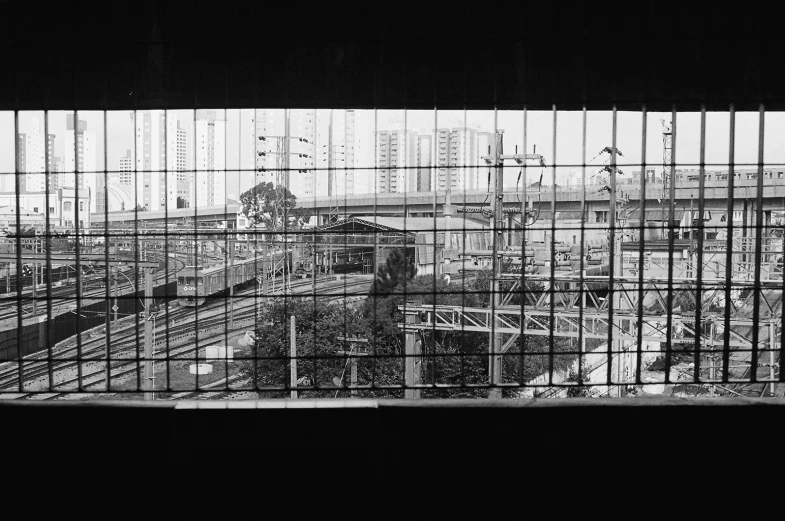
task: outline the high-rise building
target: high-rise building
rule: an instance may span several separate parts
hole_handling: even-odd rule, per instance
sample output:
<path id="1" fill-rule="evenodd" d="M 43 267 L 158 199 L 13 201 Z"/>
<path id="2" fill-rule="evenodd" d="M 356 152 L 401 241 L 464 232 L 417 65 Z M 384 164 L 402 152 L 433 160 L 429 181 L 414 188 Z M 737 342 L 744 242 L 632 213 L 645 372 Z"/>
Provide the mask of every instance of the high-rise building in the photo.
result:
<path id="1" fill-rule="evenodd" d="M 187 172 L 187 131 L 181 127 L 180 122 L 176 117 L 168 116 L 164 110 L 140 111 L 136 115 L 136 191 L 137 203 L 149 210 L 177 209 L 178 197 L 190 201 L 192 194 L 189 185 L 190 178 Z M 127 156 L 120 159 L 120 184 L 127 184 L 132 178 L 131 174 L 125 174 L 133 170 Z"/>
<path id="2" fill-rule="evenodd" d="M 136 182 L 137 204 L 151 211 L 162 209 L 166 207 L 165 175 L 166 165 L 166 119 L 165 112 L 161 110 L 154 110 L 150 111 L 140 111 L 135 114 L 136 137 Z"/>
<path id="3" fill-rule="evenodd" d="M 26 134 L 20 132 L 17 136 L 17 147 L 16 166 L 16 170 L 19 175 L 13 180 L 14 191 L 21 193 L 26 193 L 26 185 L 24 173 L 26 170 L 26 145 L 27 143 Z M 18 179 L 20 186 L 16 190 L 15 183 L 15 179 Z"/>
<path id="4" fill-rule="evenodd" d="M 219 118 L 215 111 L 204 111 L 198 110 L 196 117 L 195 125 L 196 145 L 196 162 L 193 182 L 190 188 L 193 194 L 189 202 L 199 207 L 226 204 L 226 121 Z"/>
<path id="5" fill-rule="evenodd" d="M 335 196 L 352 195 L 355 191 L 355 159 L 356 155 L 355 130 L 355 110 L 331 110 L 324 112 L 324 117 L 320 117 L 319 125 L 316 138 L 317 142 L 317 148 L 315 183 L 317 196 Z"/>
<path id="6" fill-rule="evenodd" d="M 80 199 L 89 192 L 90 198 L 90 211 L 95 212 L 96 199 L 95 195 L 97 187 L 96 162 L 96 139 L 95 132 L 87 131 L 87 121 L 75 119 L 75 114 L 66 114 L 66 135 L 64 151 L 65 157 L 65 171 L 60 179 L 62 187 L 74 189 L 78 192 Z"/>
<path id="7" fill-rule="evenodd" d="M 338 194 L 347 195 L 353 195 L 355 192 L 355 169 L 356 165 L 355 156 L 355 110 L 346 110 L 344 116 L 345 120 L 344 127 L 345 167 L 343 183 L 339 183 L 338 188 Z"/>
<path id="8" fill-rule="evenodd" d="M 437 176 L 435 180 L 435 190 L 446 190 L 448 186 L 453 189 L 464 190 L 473 190 L 479 188 L 480 143 L 478 137 L 478 133 L 475 129 L 463 127 L 465 128 L 446 129 L 442 128 L 435 131 L 437 144 L 436 155 Z"/>
<path id="9" fill-rule="evenodd" d="M 312 197 L 314 192 L 314 172 L 316 144 L 316 111 L 311 109 L 263 109 L 256 111 L 255 119 L 256 127 L 256 184 L 267 182 L 284 184 L 297 197 Z"/>
<path id="10" fill-rule="evenodd" d="M 133 186 L 133 160 L 132 151 L 128 149 L 125 157 L 121 157 L 119 160 L 119 183 L 123 185 L 129 186 Z"/>
<path id="11" fill-rule="evenodd" d="M 429 135 L 418 135 L 417 156 L 417 171 L 415 181 L 415 191 L 431 191 L 431 167 L 432 147 L 433 137 Z"/>
<path id="12" fill-rule="evenodd" d="M 50 193 L 55 193 L 62 183 L 62 179 L 61 179 L 63 170 L 62 159 L 55 155 L 55 143 L 56 135 L 52 134 L 47 134 L 47 160 L 48 186 Z"/>
<path id="13" fill-rule="evenodd" d="M 20 184 L 19 189 L 20 193 L 35 192 L 44 192 L 46 187 L 45 151 L 43 142 L 40 122 L 40 118 L 34 116 L 30 119 L 31 124 L 27 133 L 19 133 L 17 137 L 19 153 L 17 157 L 17 169 L 20 174 L 19 178 Z"/>
<path id="14" fill-rule="evenodd" d="M 180 121 L 171 116 L 167 121 L 167 133 L 166 174 L 167 206 L 172 209 L 187 205 L 190 200 L 190 194 L 187 169 L 187 131 L 180 126 Z M 177 205 L 180 198 L 181 204 Z"/>
<path id="15" fill-rule="evenodd" d="M 399 130 L 376 131 L 376 183 L 377 191 L 381 193 L 389 192 L 390 193 L 416 191 L 418 147 L 420 141 L 416 132 Z"/>

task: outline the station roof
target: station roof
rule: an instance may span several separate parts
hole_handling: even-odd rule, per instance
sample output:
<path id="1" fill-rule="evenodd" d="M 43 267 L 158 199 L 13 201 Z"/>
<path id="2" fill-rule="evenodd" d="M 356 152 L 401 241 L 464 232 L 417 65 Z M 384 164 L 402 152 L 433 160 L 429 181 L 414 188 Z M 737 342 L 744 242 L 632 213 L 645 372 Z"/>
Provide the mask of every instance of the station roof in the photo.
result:
<path id="1" fill-rule="evenodd" d="M 384 229 L 405 232 L 445 231 L 447 224 L 447 219 L 444 217 L 398 217 L 376 216 L 359 216 L 353 218 L 357 221 L 365 222 L 369 226 Z M 451 230 L 459 231 L 464 230 L 488 230 L 488 226 L 473 220 L 457 217 L 453 217 L 451 221 Z M 337 225 L 342 221 L 333 224 Z"/>
<path id="2" fill-rule="evenodd" d="M 234 217 L 242 208 L 239 204 L 229 202 L 225 205 L 221 205 L 191 208 L 183 208 L 166 210 L 148 211 L 137 211 L 133 210 L 109 212 L 105 213 L 101 212 L 91 214 L 91 222 L 121 222 L 153 220 L 158 219 L 172 221 L 180 219 L 218 215 L 228 215 Z"/>

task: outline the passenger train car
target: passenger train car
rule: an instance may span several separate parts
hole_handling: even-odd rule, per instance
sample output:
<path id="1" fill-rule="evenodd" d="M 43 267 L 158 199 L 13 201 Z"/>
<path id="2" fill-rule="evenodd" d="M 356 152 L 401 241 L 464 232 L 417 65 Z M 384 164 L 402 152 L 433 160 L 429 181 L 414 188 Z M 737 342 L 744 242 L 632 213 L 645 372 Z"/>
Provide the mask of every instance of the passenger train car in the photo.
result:
<path id="1" fill-rule="evenodd" d="M 187 266 L 177 273 L 177 289 L 178 301 L 181 306 L 188 306 L 192 307 L 202 305 L 209 296 L 220 294 L 228 289 L 231 282 L 233 286 L 241 285 L 255 278 L 257 273 L 262 271 L 263 257 L 257 257 L 244 260 L 236 260 L 231 267 L 227 264 L 204 268 L 200 266 Z M 228 273 L 230 268 L 233 273 Z"/>

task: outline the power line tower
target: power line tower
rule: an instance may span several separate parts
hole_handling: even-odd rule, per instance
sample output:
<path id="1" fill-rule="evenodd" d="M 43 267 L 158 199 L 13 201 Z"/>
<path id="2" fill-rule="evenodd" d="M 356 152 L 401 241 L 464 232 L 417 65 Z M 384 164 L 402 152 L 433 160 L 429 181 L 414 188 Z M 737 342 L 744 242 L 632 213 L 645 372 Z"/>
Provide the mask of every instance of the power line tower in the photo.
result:
<path id="1" fill-rule="evenodd" d="M 672 153 L 673 144 L 672 140 L 673 136 L 671 122 L 667 122 L 663 119 L 660 120 L 663 128 L 663 179 L 662 208 L 663 229 L 670 220 L 670 214 L 671 208 L 670 203 L 666 204 L 666 200 L 669 201 L 671 183 L 673 182 Z M 667 238 L 667 233 L 671 233 L 669 229 L 667 232 L 663 233 L 663 238 Z M 667 213 L 665 211 L 665 206 L 669 209 Z"/>
<path id="2" fill-rule="evenodd" d="M 522 165 L 528 160 L 539 160 L 544 167 L 544 160 L 542 156 L 537 154 L 518 154 L 516 149 L 516 154 L 504 155 L 503 150 L 503 130 L 499 129 L 495 133 L 495 139 L 489 147 L 488 154 L 480 157 L 494 171 L 492 175 L 490 225 L 492 236 L 492 295 L 490 305 L 492 317 L 496 309 L 502 305 L 502 292 L 500 282 L 502 271 L 502 259 L 500 255 L 504 233 L 507 228 L 504 207 L 504 192 L 503 173 L 505 160 L 514 160 L 517 164 Z M 497 386 L 502 383 L 502 355 L 510 346 L 502 344 L 502 335 L 494 330 L 502 327 L 502 323 L 495 319 L 494 325 L 489 336 L 489 379 L 492 386 Z M 501 387 L 492 387 L 489 392 L 488 398 L 501 398 Z M 525 237 L 522 237 L 522 249 L 525 248 Z M 522 222 L 526 221 L 525 213 L 522 213 Z M 524 190 L 524 204 L 526 199 Z"/>
<path id="3" fill-rule="evenodd" d="M 328 130 L 328 144 L 322 146 L 328 150 L 321 152 L 327 154 L 327 171 L 328 181 L 327 190 L 329 198 L 329 222 L 334 222 L 338 220 L 340 209 L 339 202 L 337 198 L 337 177 L 336 166 L 339 161 L 343 161 L 345 166 L 346 161 L 345 156 L 346 154 L 344 145 L 333 144 L 333 110 L 330 111 Z M 345 157 L 337 157 L 341 155 Z"/>

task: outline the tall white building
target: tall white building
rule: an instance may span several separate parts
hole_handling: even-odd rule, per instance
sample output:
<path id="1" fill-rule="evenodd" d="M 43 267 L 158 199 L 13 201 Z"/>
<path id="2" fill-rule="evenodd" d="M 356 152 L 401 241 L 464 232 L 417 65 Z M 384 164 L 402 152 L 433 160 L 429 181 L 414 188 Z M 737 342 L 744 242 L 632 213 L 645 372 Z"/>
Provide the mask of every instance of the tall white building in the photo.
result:
<path id="1" fill-rule="evenodd" d="M 355 130 L 355 110 L 325 110 L 319 111 L 317 119 L 318 124 L 316 138 L 316 169 L 314 181 L 316 196 L 335 196 L 352 195 L 355 191 L 355 161 L 356 153 Z"/>
<path id="2" fill-rule="evenodd" d="M 164 179 L 166 162 L 166 143 L 165 112 L 161 110 L 140 111 L 135 114 L 136 135 L 135 140 L 136 178 L 136 195 L 138 204 L 151 211 L 162 209 L 166 207 L 166 196 Z"/>
<path id="3" fill-rule="evenodd" d="M 399 130 L 376 131 L 376 175 L 375 184 L 378 193 L 399 193 L 416 191 L 418 148 L 420 141 L 416 132 Z"/>
<path id="4" fill-rule="evenodd" d="M 178 208 L 178 198 L 187 203 L 190 197 L 187 168 L 187 131 L 181 127 L 180 121 L 174 117 L 168 117 L 167 122 L 167 131 L 166 174 L 167 206 L 171 209 Z"/>
<path id="5" fill-rule="evenodd" d="M 436 141 L 435 163 L 438 168 L 436 177 L 433 181 L 435 190 L 446 190 L 448 186 L 453 189 L 462 190 L 473 190 L 481 188 L 479 176 L 480 167 L 483 163 L 480 159 L 480 137 L 475 129 L 465 127 L 452 129 L 435 129 Z"/>
<path id="6" fill-rule="evenodd" d="M 275 184 L 284 184 L 297 197 L 312 197 L 315 189 L 314 173 L 316 145 L 316 111 L 312 109 L 259 109 L 255 113 L 256 136 L 256 180 L 255 185 L 265 181 Z"/>
<path id="7" fill-rule="evenodd" d="M 47 134 L 47 162 L 48 160 L 47 171 L 48 185 L 50 193 L 54 193 L 62 184 L 62 180 L 64 169 L 64 162 L 62 158 L 56 156 L 55 149 L 56 135 L 52 134 Z"/>
<path id="8" fill-rule="evenodd" d="M 91 197 L 90 212 L 96 212 L 96 199 L 95 195 L 98 188 L 99 177 L 96 172 L 96 149 L 97 141 L 95 132 L 87 130 L 87 122 L 79 119 L 75 121 L 75 117 L 73 113 L 66 115 L 66 130 L 64 147 L 65 165 L 65 171 L 60 179 L 62 187 L 74 189 L 79 192 L 80 200 L 83 194 L 89 189 Z M 99 178 L 103 178 L 103 173 Z"/>
<path id="9" fill-rule="evenodd" d="M 426 192 L 432 190 L 431 171 L 433 149 L 432 145 L 433 141 L 433 137 L 429 135 L 418 135 L 417 158 L 417 166 L 416 175 L 413 179 L 413 191 L 422 191 Z"/>
<path id="10" fill-rule="evenodd" d="M 132 152 L 129 148 L 126 153 L 126 156 L 120 158 L 118 167 L 119 173 L 119 183 L 128 186 L 133 186 L 133 157 Z"/>
<path id="11" fill-rule="evenodd" d="M 191 190 L 193 194 L 190 201 L 198 207 L 220 205 L 226 204 L 226 121 L 219 118 L 215 111 L 201 111 L 197 112 L 195 124 L 196 147 L 195 168 Z"/>
<path id="12" fill-rule="evenodd" d="M 45 163 L 45 146 L 41 124 L 39 117 L 35 116 L 31 118 L 31 123 L 27 132 L 18 134 L 19 148 L 19 153 L 17 157 L 17 169 L 22 174 L 20 177 L 20 192 L 40 192 L 45 191 L 46 186 Z"/>
<path id="13" fill-rule="evenodd" d="M 154 110 L 136 112 L 136 191 L 138 204 L 150 210 L 176 209 L 178 196 L 190 201 L 193 192 L 189 188 L 189 176 L 187 172 L 187 132 L 176 117 L 167 115 L 165 111 Z M 125 184 L 130 177 L 122 172 L 130 171 L 127 158 L 120 158 L 121 183 Z"/>

